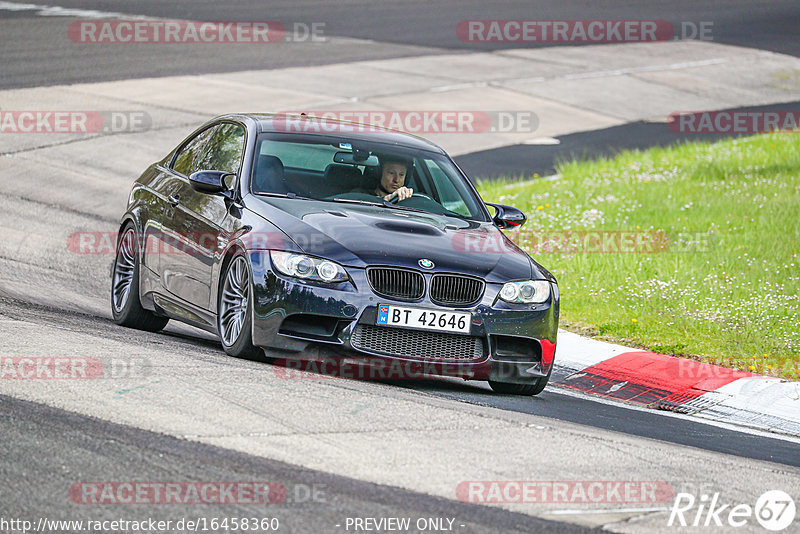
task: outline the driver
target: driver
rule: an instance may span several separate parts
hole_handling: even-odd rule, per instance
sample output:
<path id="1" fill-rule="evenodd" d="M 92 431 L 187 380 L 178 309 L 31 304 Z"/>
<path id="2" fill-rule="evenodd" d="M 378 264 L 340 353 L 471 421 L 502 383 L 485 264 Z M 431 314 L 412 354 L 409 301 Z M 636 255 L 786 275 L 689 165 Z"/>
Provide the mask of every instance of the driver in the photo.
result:
<path id="1" fill-rule="evenodd" d="M 411 197 L 414 189 L 403 186 L 408 172 L 409 163 L 405 160 L 399 157 L 393 156 L 383 156 L 380 161 L 381 173 L 381 177 L 377 187 L 373 190 L 367 190 L 362 192 L 380 197 L 387 201 L 392 200 L 396 198 L 401 201 Z"/>

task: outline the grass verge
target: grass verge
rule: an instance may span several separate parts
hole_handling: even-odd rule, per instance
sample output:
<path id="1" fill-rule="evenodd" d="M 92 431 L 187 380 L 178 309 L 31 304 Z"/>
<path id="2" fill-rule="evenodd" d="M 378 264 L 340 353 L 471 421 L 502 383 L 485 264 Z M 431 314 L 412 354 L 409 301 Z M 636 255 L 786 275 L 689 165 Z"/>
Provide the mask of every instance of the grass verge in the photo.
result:
<path id="1" fill-rule="evenodd" d="M 784 133 L 741 138 L 714 143 L 689 143 L 672 147 L 620 153 L 617 157 L 589 162 L 570 162 L 559 165 L 557 178 L 520 182 L 505 180 L 478 183 L 484 200 L 515 205 L 530 215 L 525 227 L 508 235 L 558 278 L 562 297 L 562 328 L 638 346 L 649 350 L 789 379 L 800 379 L 800 134 Z"/>

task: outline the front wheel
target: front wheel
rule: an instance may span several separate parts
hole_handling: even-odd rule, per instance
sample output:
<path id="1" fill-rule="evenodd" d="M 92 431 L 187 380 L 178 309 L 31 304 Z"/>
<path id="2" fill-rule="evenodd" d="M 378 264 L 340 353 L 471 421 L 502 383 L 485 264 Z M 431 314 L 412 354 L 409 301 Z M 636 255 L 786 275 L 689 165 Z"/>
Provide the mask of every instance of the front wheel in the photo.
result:
<path id="1" fill-rule="evenodd" d="M 227 266 L 219 294 L 217 323 L 219 335 L 225 352 L 231 356 L 252 359 L 263 359 L 263 351 L 252 344 L 251 280 L 249 267 L 246 257 L 242 254 L 237 254 Z"/>
<path id="2" fill-rule="evenodd" d="M 132 224 L 128 223 L 123 229 L 118 240 L 117 249 L 112 275 L 112 290 L 111 294 L 112 314 L 114 322 L 122 326 L 153 332 L 161 331 L 168 322 L 168 318 L 159 316 L 141 306 L 139 291 L 139 281 L 140 257 L 136 233 Z"/>

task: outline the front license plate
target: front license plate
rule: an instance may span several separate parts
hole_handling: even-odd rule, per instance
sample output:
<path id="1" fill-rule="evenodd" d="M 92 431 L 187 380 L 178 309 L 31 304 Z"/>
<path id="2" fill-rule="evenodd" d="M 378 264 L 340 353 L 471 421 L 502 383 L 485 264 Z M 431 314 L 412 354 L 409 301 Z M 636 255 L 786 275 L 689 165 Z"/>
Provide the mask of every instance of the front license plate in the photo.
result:
<path id="1" fill-rule="evenodd" d="M 380 325 L 405 327 L 468 334 L 470 330 L 471 314 L 467 312 L 454 312 L 415 308 L 381 304 L 378 308 L 377 324 Z"/>

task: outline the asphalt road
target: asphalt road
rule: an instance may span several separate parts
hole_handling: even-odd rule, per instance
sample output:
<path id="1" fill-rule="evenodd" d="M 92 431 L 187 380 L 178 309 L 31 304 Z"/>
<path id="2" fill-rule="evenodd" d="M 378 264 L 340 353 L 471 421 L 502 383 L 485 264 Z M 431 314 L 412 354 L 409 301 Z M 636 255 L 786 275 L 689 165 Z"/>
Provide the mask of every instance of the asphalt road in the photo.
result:
<path id="1" fill-rule="evenodd" d="M 545 176 L 555 173 L 559 162 L 592 160 L 602 157 L 613 157 L 625 150 L 643 150 L 657 146 L 667 146 L 692 142 L 711 142 L 752 134 L 708 133 L 685 134 L 673 132 L 662 122 L 635 121 L 614 127 L 575 133 L 557 137 L 558 144 L 548 145 L 532 145 L 518 144 L 487 150 L 473 152 L 453 158 L 468 176 L 491 179 L 500 177 L 530 179 L 534 173 Z M 724 110 L 733 113 L 740 111 L 797 111 L 800 107 L 800 100 L 764 106 L 750 106 Z"/>
<path id="2" fill-rule="evenodd" d="M 455 29 L 459 21 L 478 19 L 582 20 L 594 18 L 613 20 L 667 20 L 677 29 L 684 22 L 695 24 L 710 23 L 712 41 L 800 56 L 800 41 L 795 37 L 800 5 L 793 1 L 656 1 L 640 4 L 618 1 L 604 3 L 602 13 L 596 12 L 590 2 L 537 2 L 534 10 L 528 2 L 437 2 L 435 9 L 429 9 L 414 1 L 326 3 L 310 6 L 296 2 L 272 2 L 268 5 L 242 0 L 223 4 L 185 0 L 166 3 L 65 0 L 56 4 L 64 9 L 82 9 L 71 16 L 57 16 L 54 10 L 0 8 L 0 89 L 43 86 L 136 78 L 315 66 L 336 63 L 483 50 L 552 46 L 560 43 L 466 43 L 458 40 Z M 76 20 L 93 20 L 86 10 L 135 16 L 166 19 L 278 21 L 288 28 L 309 28 L 317 23 L 324 42 L 300 41 L 259 45 L 237 44 L 204 44 L 199 46 L 168 44 L 79 44 L 68 39 L 68 26 Z M 557 145 L 520 145 L 474 152 L 456 158 L 467 174 L 484 178 L 551 174 L 560 160 L 609 156 L 626 149 L 638 149 L 696 140 L 712 141 L 723 136 L 699 134 L 690 136 L 673 133 L 661 123 L 636 122 L 559 137 Z M 765 108 L 796 110 L 800 104 L 797 100 Z M 269 102 L 258 106 L 270 111 Z"/>
<path id="3" fill-rule="evenodd" d="M 221 45 L 128 44 L 98 45 L 74 43 L 67 36 L 69 23 L 87 17 L 40 16 L 37 9 L 15 10 L 0 9 L 0 53 L 4 59 L 0 67 L 0 88 L 26 87 L 144 77 L 304 66 L 448 52 L 548 46 L 552 43 L 467 43 L 459 40 L 455 30 L 461 20 L 519 19 L 524 20 L 666 20 L 678 29 L 684 21 L 693 24 L 710 23 L 713 41 L 800 56 L 800 42 L 797 38 L 797 22 L 800 18 L 800 4 L 792 0 L 719 0 L 700 2 L 693 0 L 659 0 L 633 3 L 622 0 L 603 2 L 601 10 L 596 3 L 587 1 L 565 2 L 558 0 L 530 2 L 522 0 L 495 2 L 449 0 L 430 3 L 413 0 L 326 2 L 273 1 L 268 4 L 246 0 L 219 2 L 184 0 L 161 2 L 135 0 L 130 2 L 65 0 L 43 5 L 171 19 L 221 21 L 278 21 L 291 30 L 296 23 L 302 28 L 321 23 L 327 42 L 286 42 L 264 45 L 233 44 Z"/>
<path id="4" fill-rule="evenodd" d="M 454 530 L 461 533 L 578 533 L 587 529 L 561 522 L 545 520 L 486 506 L 479 506 L 297 467 L 288 464 L 120 425 L 0 395 L 0 429 L 6 445 L 0 470 L 0 476 L 5 483 L 0 488 L 0 512 L 4 519 L 14 518 L 38 524 L 39 519 L 81 521 L 110 521 L 122 519 L 129 521 L 171 521 L 176 527 L 180 520 L 193 521 L 230 518 L 278 519 L 280 532 L 295 533 L 346 531 L 347 518 L 384 517 L 409 518 L 414 526 L 419 520 L 436 519 L 450 520 Z M 248 482 L 275 483 L 275 502 L 250 504 L 251 496 L 242 494 L 236 503 L 214 504 L 187 504 L 182 498 L 168 503 L 153 497 L 155 502 L 125 506 L 95 503 L 96 493 L 71 492 L 72 485 L 102 481 L 131 481 L 132 472 L 138 482 Z M 49 528 L 45 531 L 81 531 L 74 527 L 67 529 Z"/>

